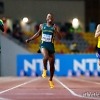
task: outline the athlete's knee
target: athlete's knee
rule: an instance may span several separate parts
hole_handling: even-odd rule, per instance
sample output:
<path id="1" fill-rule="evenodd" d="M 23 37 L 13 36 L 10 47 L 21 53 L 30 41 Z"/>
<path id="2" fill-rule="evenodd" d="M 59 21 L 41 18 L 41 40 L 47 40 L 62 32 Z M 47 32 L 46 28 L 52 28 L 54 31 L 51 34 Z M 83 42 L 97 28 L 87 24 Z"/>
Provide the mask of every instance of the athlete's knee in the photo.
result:
<path id="1" fill-rule="evenodd" d="M 46 54 L 43 59 L 46 60 L 50 59 L 49 58 L 48 54 L 47 56 Z"/>
<path id="2" fill-rule="evenodd" d="M 53 57 L 51 58 L 50 58 L 49 62 L 50 60 L 50 63 L 54 64 L 55 63 L 55 59 Z"/>

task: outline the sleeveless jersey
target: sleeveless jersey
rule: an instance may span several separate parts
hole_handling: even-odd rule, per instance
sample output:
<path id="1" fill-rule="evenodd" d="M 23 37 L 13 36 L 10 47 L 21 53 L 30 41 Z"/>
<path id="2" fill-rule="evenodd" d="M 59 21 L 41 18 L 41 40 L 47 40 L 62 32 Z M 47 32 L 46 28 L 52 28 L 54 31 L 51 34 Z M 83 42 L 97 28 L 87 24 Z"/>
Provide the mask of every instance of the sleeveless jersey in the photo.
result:
<path id="1" fill-rule="evenodd" d="M 100 48 L 100 35 L 98 38 L 98 42 L 97 47 Z"/>
<path id="2" fill-rule="evenodd" d="M 46 25 L 48 24 L 44 23 L 42 29 L 42 34 L 41 41 L 40 48 L 46 48 L 50 53 L 54 53 L 55 52 L 54 45 L 54 27 L 52 26 L 48 26 Z"/>
<path id="3" fill-rule="evenodd" d="M 45 42 L 52 42 L 53 44 L 54 34 L 54 27 L 52 26 L 47 26 L 46 22 L 44 25 L 43 23 L 42 32 L 42 36 L 41 40 Z"/>

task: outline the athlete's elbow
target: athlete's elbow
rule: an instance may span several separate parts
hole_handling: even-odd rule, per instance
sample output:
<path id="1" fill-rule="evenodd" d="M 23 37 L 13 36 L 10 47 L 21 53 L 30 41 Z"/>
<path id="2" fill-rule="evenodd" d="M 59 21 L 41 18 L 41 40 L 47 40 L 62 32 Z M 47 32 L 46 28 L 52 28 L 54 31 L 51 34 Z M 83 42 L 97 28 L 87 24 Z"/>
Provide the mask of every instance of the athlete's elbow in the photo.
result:
<path id="1" fill-rule="evenodd" d="M 58 38 L 59 38 L 60 41 L 62 38 L 62 37 L 60 33 Z"/>
<path id="2" fill-rule="evenodd" d="M 93 36 L 96 38 L 97 38 L 97 36 Z"/>
<path id="3" fill-rule="evenodd" d="M 97 35 L 96 35 L 93 37 L 97 38 Z"/>

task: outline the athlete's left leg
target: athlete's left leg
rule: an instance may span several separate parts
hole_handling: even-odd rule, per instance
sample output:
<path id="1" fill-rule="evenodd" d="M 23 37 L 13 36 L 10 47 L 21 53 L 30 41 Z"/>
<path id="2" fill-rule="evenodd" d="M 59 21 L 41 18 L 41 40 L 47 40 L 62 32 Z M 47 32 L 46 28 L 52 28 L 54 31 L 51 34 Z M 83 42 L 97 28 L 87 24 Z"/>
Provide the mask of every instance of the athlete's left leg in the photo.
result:
<path id="1" fill-rule="evenodd" d="M 54 84 L 52 80 L 53 80 L 54 73 L 55 69 L 54 62 L 55 64 L 55 58 L 54 54 L 50 54 L 49 57 L 50 70 L 50 77 L 49 82 L 50 88 L 54 88 Z"/>

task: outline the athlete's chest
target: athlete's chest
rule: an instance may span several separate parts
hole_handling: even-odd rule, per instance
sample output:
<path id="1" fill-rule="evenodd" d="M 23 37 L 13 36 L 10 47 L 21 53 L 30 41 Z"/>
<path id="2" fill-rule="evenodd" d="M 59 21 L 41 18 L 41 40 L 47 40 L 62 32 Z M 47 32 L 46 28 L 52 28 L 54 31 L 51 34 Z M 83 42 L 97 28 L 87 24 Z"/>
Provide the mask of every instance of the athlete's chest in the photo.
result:
<path id="1" fill-rule="evenodd" d="M 49 27 L 49 26 L 44 25 L 42 31 L 44 34 L 53 34 L 54 32 L 54 27 L 52 26 Z"/>

